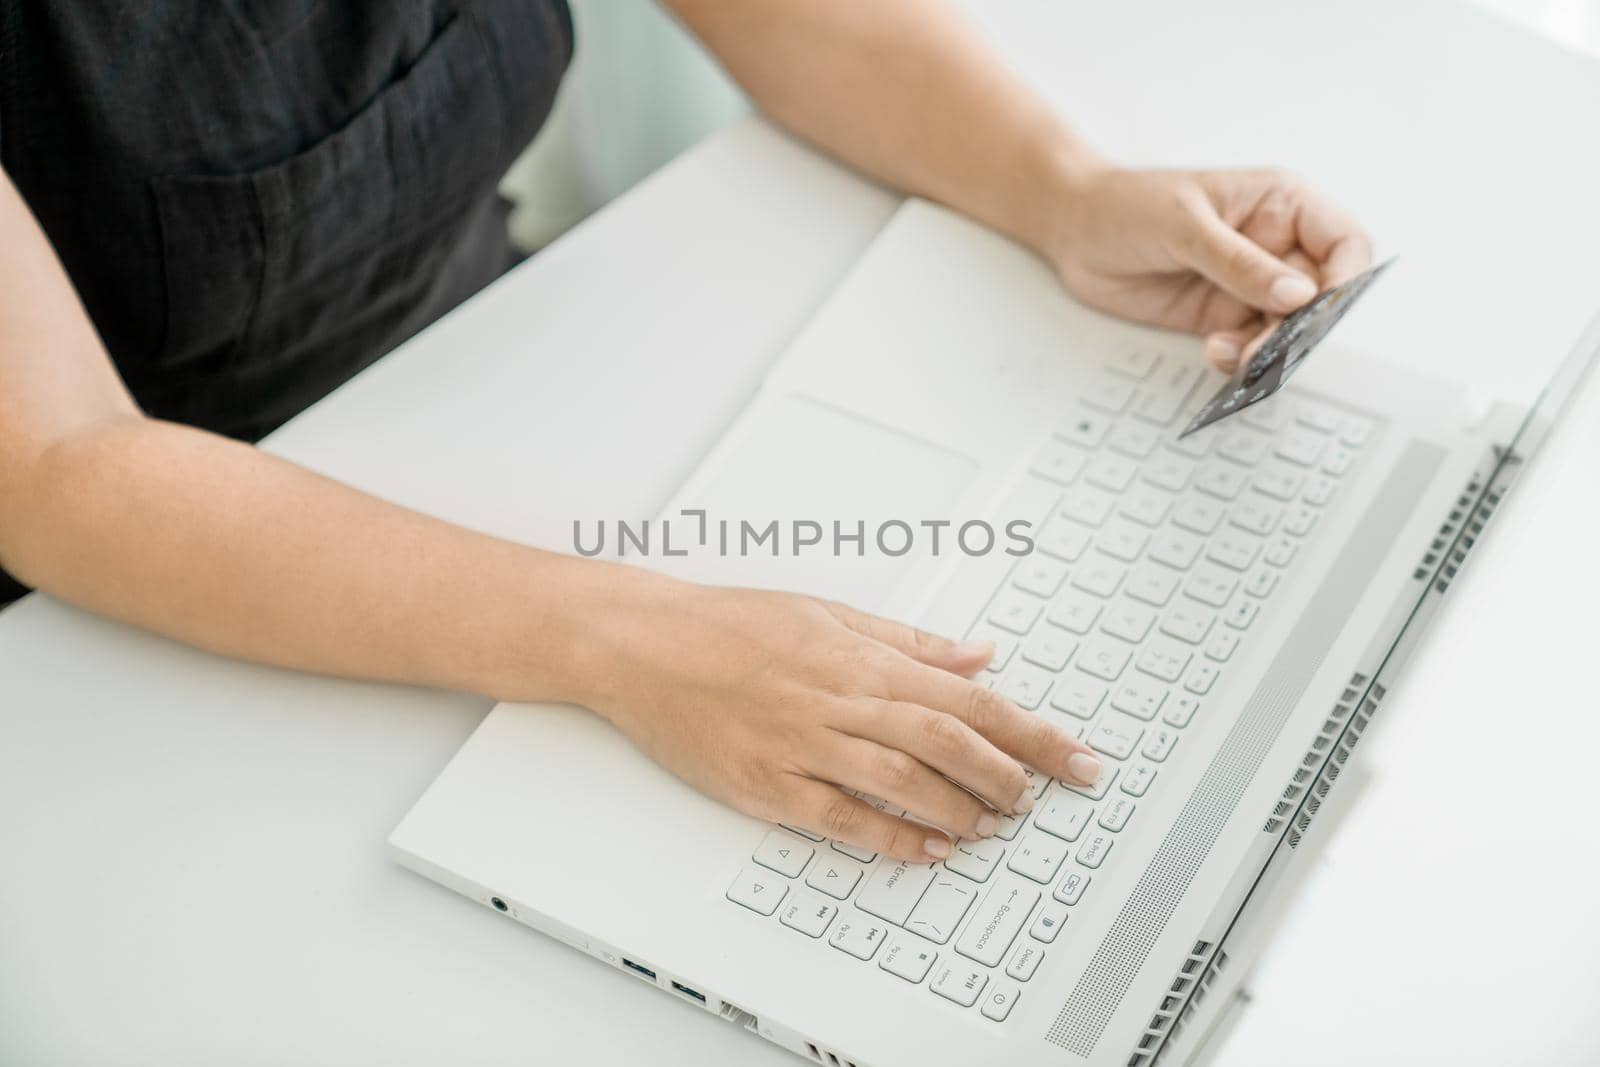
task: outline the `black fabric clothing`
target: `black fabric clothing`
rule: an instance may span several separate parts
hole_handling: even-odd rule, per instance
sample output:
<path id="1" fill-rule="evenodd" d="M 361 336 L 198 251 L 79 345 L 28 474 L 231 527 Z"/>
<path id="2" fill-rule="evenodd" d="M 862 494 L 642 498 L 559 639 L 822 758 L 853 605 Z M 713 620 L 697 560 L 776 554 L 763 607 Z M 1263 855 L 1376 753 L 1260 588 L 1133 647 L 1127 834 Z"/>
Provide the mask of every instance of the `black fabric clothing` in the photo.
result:
<path id="1" fill-rule="evenodd" d="M 55 247 L 122 376 L 145 412 L 250 441 L 260 438 L 501 273 L 513 261 L 496 183 L 542 123 L 573 50 L 572 22 L 562 0 L 0 0 L 0 160 Z"/>

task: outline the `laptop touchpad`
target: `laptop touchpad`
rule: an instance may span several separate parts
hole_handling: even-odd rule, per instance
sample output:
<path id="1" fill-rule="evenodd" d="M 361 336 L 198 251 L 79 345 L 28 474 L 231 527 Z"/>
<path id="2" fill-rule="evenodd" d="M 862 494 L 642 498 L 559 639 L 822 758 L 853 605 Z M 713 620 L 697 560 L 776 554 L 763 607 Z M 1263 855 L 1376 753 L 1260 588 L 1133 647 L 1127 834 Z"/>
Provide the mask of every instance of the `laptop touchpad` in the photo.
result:
<path id="1" fill-rule="evenodd" d="M 745 429 L 724 453 L 719 467 L 682 501 L 685 508 L 705 508 L 705 543 L 701 545 L 698 519 L 672 517 L 672 547 L 688 549 L 688 557 L 661 561 L 667 571 L 703 581 L 789 589 L 834 599 L 868 610 L 878 607 L 913 565 L 935 553 L 947 557 L 958 552 L 954 532 L 963 520 L 982 516 L 957 516 L 954 511 L 981 468 L 969 457 L 805 397 L 791 395 L 764 405 L 767 417 Z M 930 526 L 942 520 L 953 523 L 944 527 Z"/>

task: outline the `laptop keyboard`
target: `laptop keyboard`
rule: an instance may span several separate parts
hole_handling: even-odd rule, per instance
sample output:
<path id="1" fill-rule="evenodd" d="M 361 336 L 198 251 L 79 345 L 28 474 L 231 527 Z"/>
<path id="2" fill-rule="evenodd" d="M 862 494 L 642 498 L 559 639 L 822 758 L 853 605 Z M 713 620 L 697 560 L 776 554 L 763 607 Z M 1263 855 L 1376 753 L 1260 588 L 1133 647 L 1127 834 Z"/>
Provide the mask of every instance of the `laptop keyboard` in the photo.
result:
<path id="1" fill-rule="evenodd" d="M 1259 613 L 1289 573 L 1373 428 L 1373 422 L 1289 391 L 1179 442 L 1175 433 L 1210 391 L 1196 389 L 1205 374 L 1191 359 L 1130 350 L 1109 363 L 1037 453 L 1003 517 L 1035 519 L 1036 551 L 1016 563 L 968 634 L 995 642 L 995 657 L 980 681 L 1087 742 L 1101 757 L 1105 771 L 1094 786 L 1078 787 L 1029 771 L 1036 805 L 1028 815 L 1006 817 L 993 839 L 958 842 L 944 863 L 922 864 L 889 860 L 803 830 L 781 827 L 768 832 L 726 893 L 729 900 L 901 981 L 922 985 L 952 1005 L 1002 1023 L 1108 866 L 1118 861 L 1117 842 L 1184 751 L 1183 734 L 1205 711 L 1222 674 L 1254 631 Z M 863 797 L 884 811 L 905 813 L 881 800 Z"/>

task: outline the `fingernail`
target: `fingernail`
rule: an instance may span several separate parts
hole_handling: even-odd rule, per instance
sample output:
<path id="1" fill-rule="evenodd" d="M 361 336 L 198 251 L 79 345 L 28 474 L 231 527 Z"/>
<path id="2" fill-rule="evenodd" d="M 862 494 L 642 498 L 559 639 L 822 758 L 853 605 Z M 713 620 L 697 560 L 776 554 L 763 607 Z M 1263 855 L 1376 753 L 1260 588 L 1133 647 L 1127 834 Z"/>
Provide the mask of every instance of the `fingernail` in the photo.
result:
<path id="1" fill-rule="evenodd" d="M 1035 798 L 1032 791 L 1031 785 L 1025 785 L 1013 807 L 1014 812 L 1020 815 L 1025 814 L 1032 810 L 1035 805 Z"/>
<path id="2" fill-rule="evenodd" d="M 1285 274 L 1276 279 L 1270 288 L 1269 297 L 1280 310 L 1291 310 L 1300 306 L 1316 295 L 1316 285 L 1302 274 Z"/>
<path id="3" fill-rule="evenodd" d="M 1100 776 L 1102 769 L 1101 761 L 1094 756 L 1087 753 L 1080 752 L 1072 755 L 1067 762 L 1067 769 L 1072 776 L 1082 784 L 1093 784 Z"/>
<path id="4" fill-rule="evenodd" d="M 925 850 L 926 854 L 936 860 L 942 860 L 949 856 L 951 849 L 950 841 L 942 836 L 930 836 L 925 842 Z"/>
<path id="5" fill-rule="evenodd" d="M 1241 354 L 1241 348 L 1233 342 L 1223 338 L 1211 338 L 1205 344 L 1205 355 L 1208 360 L 1222 370 L 1231 371 L 1236 366 Z"/>
<path id="6" fill-rule="evenodd" d="M 980 658 L 986 661 L 992 659 L 996 647 L 994 642 L 986 640 L 967 640 L 956 645 L 954 651 L 963 658 L 967 657 Z"/>
<path id="7" fill-rule="evenodd" d="M 988 838 L 993 836 L 998 828 L 998 820 L 993 814 L 983 813 L 977 821 L 976 828 L 977 835 L 981 838 Z"/>

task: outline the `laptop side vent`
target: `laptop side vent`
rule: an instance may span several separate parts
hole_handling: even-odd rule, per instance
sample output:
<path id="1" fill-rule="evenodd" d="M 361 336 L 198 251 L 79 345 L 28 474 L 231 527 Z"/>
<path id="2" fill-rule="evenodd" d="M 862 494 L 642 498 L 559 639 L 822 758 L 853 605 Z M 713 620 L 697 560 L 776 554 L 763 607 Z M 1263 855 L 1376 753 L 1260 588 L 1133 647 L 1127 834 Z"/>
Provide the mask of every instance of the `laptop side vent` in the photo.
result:
<path id="1" fill-rule="evenodd" d="M 1198 941 L 1184 960 L 1128 1062 L 1128 1067 L 1153 1067 L 1161 1062 L 1170 1040 L 1178 1036 L 1196 1008 L 1203 1002 L 1210 988 L 1227 964 L 1227 954 L 1210 942 Z"/>
<path id="2" fill-rule="evenodd" d="M 1414 581 L 1432 582 L 1432 591 L 1441 595 L 1447 591 L 1501 501 L 1521 462 L 1520 456 L 1507 453 L 1497 446 L 1493 452 L 1493 474 L 1486 475 L 1480 467 L 1458 498 L 1413 574 Z"/>
<path id="3" fill-rule="evenodd" d="M 1263 832 L 1277 834 L 1288 824 L 1287 841 L 1291 848 L 1297 848 L 1371 721 L 1386 694 L 1386 688 L 1363 674 L 1352 675 L 1338 702 L 1313 739 L 1280 799 L 1264 823 Z"/>

